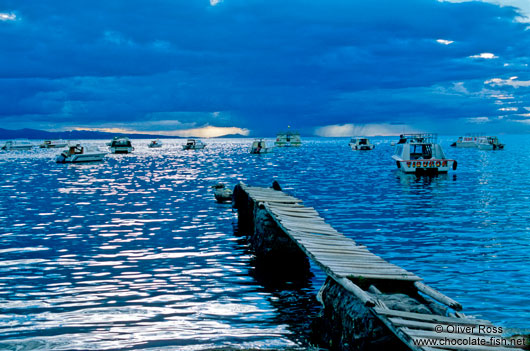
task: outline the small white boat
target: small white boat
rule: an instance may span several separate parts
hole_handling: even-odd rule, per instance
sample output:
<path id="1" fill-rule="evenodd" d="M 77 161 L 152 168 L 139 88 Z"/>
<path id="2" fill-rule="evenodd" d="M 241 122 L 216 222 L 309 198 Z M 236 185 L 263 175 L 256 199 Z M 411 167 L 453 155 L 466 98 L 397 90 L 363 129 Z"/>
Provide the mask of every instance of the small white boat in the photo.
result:
<path id="1" fill-rule="evenodd" d="M 252 154 L 261 154 L 268 153 L 273 151 L 273 147 L 267 145 L 266 141 L 262 140 L 264 139 L 254 140 L 250 148 L 249 152 Z"/>
<path id="2" fill-rule="evenodd" d="M 152 140 L 148 145 L 149 148 L 159 148 L 163 146 L 162 142 L 158 139 L 154 140 Z"/>
<path id="3" fill-rule="evenodd" d="M 460 148 L 473 148 L 477 147 L 477 145 L 478 141 L 481 136 L 477 134 L 467 134 L 463 137 L 459 137 L 457 141 L 451 144 L 450 146 Z"/>
<path id="4" fill-rule="evenodd" d="M 225 184 L 221 183 L 219 183 L 211 187 L 215 189 L 214 191 L 214 195 L 216 199 L 219 203 L 225 202 L 232 201 L 232 193 L 233 193 L 231 189 L 225 187 Z"/>
<path id="5" fill-rule="evenodd" d="M 134 149 L 129 138 L 125 137 L 114 137 L 114 138 L 110 143 L 109 148 L 112 153 L 117 154 L 124 154 L 131 153 Z"/>
<path id="6" fill-rule="evenodd" d="M 405 134 L 401 136 L 399 141 L 395 148 L 395 153 L 392 157 L 396 162 L 398 169 L 406 173 L 446 173 L 451 168 L 456 171 L 458 161 L 446 158 L 441 146 L 436 141 L 437 137 L 436 134 L 422 133 L 424 134 Z"/>
<path id="7" fill-rule="evenodd" d="M 349 143 L 348 145 L 350 146 L 352 150 L 373 150 L 375 146 L 374 144 L 371 144 L 369 139 L 367 138 L 360 137 L 356 138 L 351 138 Z"/>
<path id="8" fill-rule="evenodd" d="M 107 153 L 96 147 L 78 144 L 75 145 L 70 145 L 68 149 L 64 151 L 56 157 L 56 163 L 69 163 L 92 162 L 101 161 Z"/>
<path id="9" fill-rule="evenodd" d="M 504 148 L 504 144 L 501 144 L 496 136 L 485 136 L 479 138 L 477 143 L 477 147 L 482 150 L 500 150 Z"/>
<path id="10" fill-rule="evenodd" d="M 302 145 L 299 132 L 293 131 L 287 130 L 289 131 L 277 133 L 277 137 L 276 140 L 274 144 L 278 147 L 299 147 Z"/>
<path id="11" fill-rule="evenodd" d="M 5 143 L 0 149 L 8 151 L 17 150 L 31 150 L 34 146 L 33 144 L 28 141 L 30 140 L 9 140 L 11 141 L 6 141 Z"/>
<path id="12" fill-rule="evenodd" d="M 66 141 L 62 140 L 46 140 L 38 147 L 43 148 L 62 148 L 67 146 L 68 144 Z"/>
<path id="13" fill-rule="evenodd" d="M 207 145 L 200 140 L 190 139 L 188 139 L 186 144 L 182 145 L 183 150 L 195 150 L 204 149 L 206 146 Z"/>

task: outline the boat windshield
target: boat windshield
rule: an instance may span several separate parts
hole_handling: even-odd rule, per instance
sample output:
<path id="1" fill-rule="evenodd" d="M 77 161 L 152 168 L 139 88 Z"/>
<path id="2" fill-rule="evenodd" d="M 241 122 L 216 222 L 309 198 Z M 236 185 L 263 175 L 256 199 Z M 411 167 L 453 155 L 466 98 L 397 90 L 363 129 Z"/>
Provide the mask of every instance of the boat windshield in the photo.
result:
<path id="1" fill-rule="evenodd" d="M 413 144 L 411 145 L 410 146 L 410 158 L 411 160 L 422 159 L 428 159 L 432 158 L 432 148 L 431 144 Z"/>

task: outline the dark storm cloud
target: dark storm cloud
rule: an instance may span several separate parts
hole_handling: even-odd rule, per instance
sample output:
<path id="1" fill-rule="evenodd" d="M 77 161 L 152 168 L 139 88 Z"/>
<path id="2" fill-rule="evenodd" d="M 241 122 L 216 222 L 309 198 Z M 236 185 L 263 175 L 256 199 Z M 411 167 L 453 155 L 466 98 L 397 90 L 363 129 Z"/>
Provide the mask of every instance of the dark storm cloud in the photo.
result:
<path id="1" fill-rule="evenodd" d="M 0 59 L 0 86 L 2 90 L 0 118 L 15 127 L 18 115 L 21 127 L 31 123 L 68 127 L 133 122 L 136 129 L 146 120 L 146 129 L 156 128 L 157 118 L 174 118 L 181 125 L 251 128 L 255 133 L 271 133 L 290 124 L 308 132 L 321 125 L 347 123 L 413 123 L 428 118 L 434 125 L 441 120 L 480 117 L 497 118 L 500 106 L 493 91 L 510 94 L 520 107 L 529 106 L 527 87 L 493 86 L 483 83 L 491 79 L 518 76 L 520 80 L 530 79 L 527 72 L 530 38 L 525 24 L 513 20 L 518 16 L 517 9 L 476 2 L 456 3 L 423 0 L 391 1 L 259 1 L 225 0 L 212 7 L 208 1 L 61 1 L 51 0 L 46 2 L 4 1 L 0 12 L 16 14 L 16 20 L 0 21 L 0 34 L 3 38 Z M 492 53 L 496 58 L 482 58 L 482 53 Z M 440 43 L 438 39 L 453 41 L 448 45 Z M 501 113 L 516 115 L 518 110 Z"/>

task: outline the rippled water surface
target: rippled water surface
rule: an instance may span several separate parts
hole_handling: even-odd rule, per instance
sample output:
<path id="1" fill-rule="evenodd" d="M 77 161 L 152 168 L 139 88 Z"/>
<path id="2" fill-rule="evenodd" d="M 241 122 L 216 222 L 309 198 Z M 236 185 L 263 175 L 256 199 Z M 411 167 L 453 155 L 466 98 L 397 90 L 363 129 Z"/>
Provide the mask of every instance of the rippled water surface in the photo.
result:
<path id="1" fill-rule="evenodd" d="M 204 151 L 180 151 L 181 140 L 167 140 L 163 149 L 148 150 L 146 140 L 132 140 L 136 150 L 132 155 L 108 155 L 103 162 L 83 165 L 61 165 L 53 163 L 54 149 L 0 153 L 0 349 L 34 350 L 41 349 L 67 350 L 78 349 L 200 349 L 225 346 L 266 347 L 306 346 L 309 317 L 319 310 L 314 296 L 325 278 L 316 268 L 313 277 L 280 287 L 269 284 L 262 276 L 242 234 L 238 233 L 235 214 L 229 205 L 216 204 L 210 186 L 221 181 L 233 187 L 239 181 L 267 187 L 276 178 L 285 190 L 317 209 L 332 226 L 383 257 L 423 277 L 427 283 L 462 303 L 466 313 L 481 316 L 508 327 L 528 328 L 530 323 L 529 280 L 530 240 L 530 137 L 505 135 L 506 151 L 449 148 L 450 137 L 440 139 L 447 155 L 459 161 L 458 171 L 432 178 L 399 174 L 391 157 L 390 139 L 375 138 L 376 149 L 369 152 L 350 151 L 346 139 L 307 139 L 300 149 L 278 149 L 267 155 L 248 155 L 249 139 L 212 139 Z M 103 148 L 105 141 L 88 141 Z"/>

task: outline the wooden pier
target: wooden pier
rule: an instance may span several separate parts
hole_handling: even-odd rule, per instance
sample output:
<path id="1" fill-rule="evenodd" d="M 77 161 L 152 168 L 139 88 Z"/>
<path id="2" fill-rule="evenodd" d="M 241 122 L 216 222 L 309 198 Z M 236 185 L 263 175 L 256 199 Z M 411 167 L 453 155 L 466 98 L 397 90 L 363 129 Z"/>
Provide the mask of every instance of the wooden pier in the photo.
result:
<path id="1" fill-rule="evenodd" d="M 488 321 L 467 316 L 460 312 L 462 307 L 459 303 L 422 283 L 422 279 L 413 273 L 386 261 L 337 231 L 323 220 L 315 209 L 303 205 L 301 200 L 277 190 L 239 184 L 234 191 L 234 197 L 242 196 L 254 209 L 246 210 L 247 216 L 253 212 L 264 211 L 284 234 L 309 258 L 325 272 L 327 276 L 363 305 L 369 317 L 379 321 L 409 349 L 430 351 L 445 350 L 513 351 L 522 345 L 506 345 L 507 339 L 503 339 L 499 328 Z M 397 296 L 412 299 L 418 303 L 412 308 L 388 303 Z M 243 209 L 241 205 L 235 200 L 241 218 Z"/>

